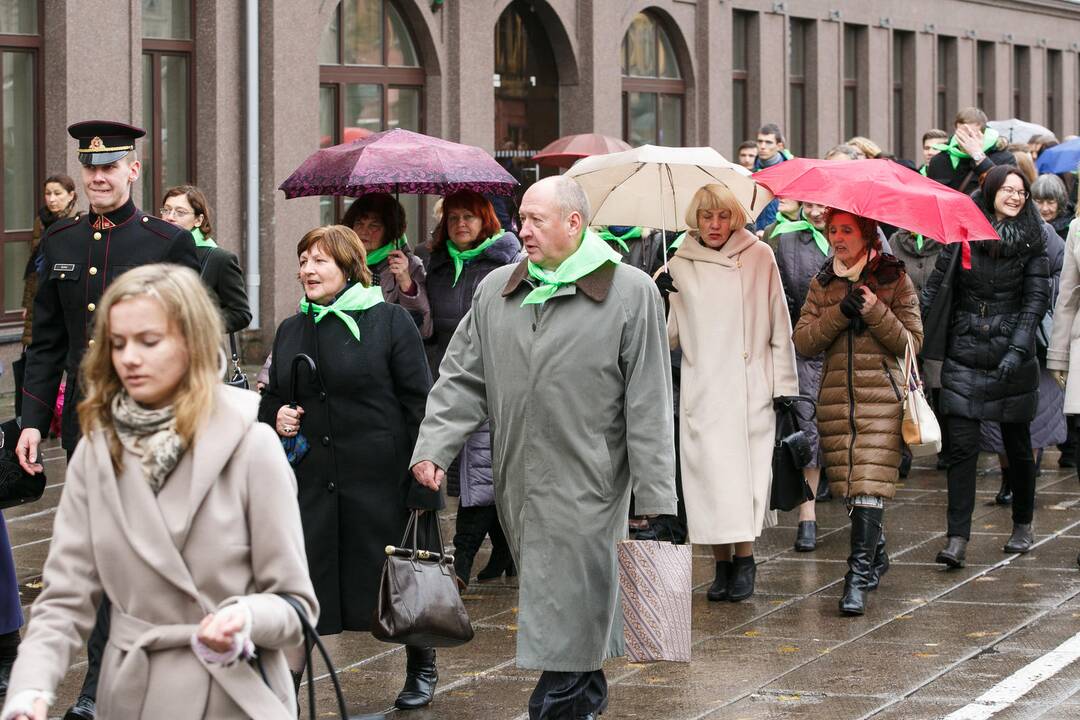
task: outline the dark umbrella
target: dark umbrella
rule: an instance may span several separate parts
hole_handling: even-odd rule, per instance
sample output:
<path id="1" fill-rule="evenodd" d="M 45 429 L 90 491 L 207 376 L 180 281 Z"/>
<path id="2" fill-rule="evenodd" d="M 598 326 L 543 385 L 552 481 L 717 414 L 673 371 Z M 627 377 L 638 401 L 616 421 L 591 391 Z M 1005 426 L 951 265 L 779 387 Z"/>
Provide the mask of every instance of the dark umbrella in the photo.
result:
<path id="1" fill-rule="evenodd" d="M 518 182 L 483 149 L 396 128 L 355 141 L 318 150 L 307 158 L 279 187 L 288 198 L 330 195 L 356 197 L 372 193 L 440 194 L 444 195 L 461 190 L 471 190 L 484 194 L 510 195 Z"/>
<path id="2" fill-rule="evenodd" d="M 605 135 L 594 133 L 585 133 L 566 136 L 559 138 L 546 146 L 533 156 L 534 163 L 563 168 L 568 168 L 581 158 L 602 154 L 631 150 L 632 146 L 624 141 Z"/>
<path id="3" fill-rule="evenodd" d="M 296 409 L 298 405 L 298 372 L 301 365 L 306 363 L 312 376 L 316 376 L 316 366 L 314 360 L 306 354 L 300 352 L 292 360 L 290 372 L 290 393 L 289 408 Z M 296 436 L 280 439 L 290 465 L 295 466 L 300 462 L 310 449 L 310 443 L 303 434 L 299 432 L 299 427 Z"/>

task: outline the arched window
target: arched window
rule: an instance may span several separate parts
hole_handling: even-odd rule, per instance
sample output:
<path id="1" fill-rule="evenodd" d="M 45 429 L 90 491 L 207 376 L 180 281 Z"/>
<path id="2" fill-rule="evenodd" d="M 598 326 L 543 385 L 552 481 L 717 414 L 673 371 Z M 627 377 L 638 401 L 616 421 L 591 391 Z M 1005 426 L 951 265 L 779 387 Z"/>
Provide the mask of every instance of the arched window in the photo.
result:
<path id="1" fill-rule="evenodd" d="M 671 40 L 659 21 L 649 13 L 638 13 L 634 17 L 623 39 L 621 53 L 624 139 L 632 145 L 652 144 L 674 146 L 682 146 L 684 138 L 684 106 L 685 84 L 680 71 Z"/>
<path id="2" fill-rule="evenodd" d="M 419 132 L 423 131 L 422 96 L 425 77 L 414 41 L 403 17 L 392 0 L 342 0 L 323 34 L 320 46 L 320 146 L 325 147 L 362 138 L 379 131 L 398 127 Z M 421 231 L 418 197 L 403 194 L 400 199 L 406 210 L 409 228 L 414 240 L 419 240 Z M 321 204 L 322 223 L 336 222 L 342 215 L 347 199 L 326 197 Z"/>

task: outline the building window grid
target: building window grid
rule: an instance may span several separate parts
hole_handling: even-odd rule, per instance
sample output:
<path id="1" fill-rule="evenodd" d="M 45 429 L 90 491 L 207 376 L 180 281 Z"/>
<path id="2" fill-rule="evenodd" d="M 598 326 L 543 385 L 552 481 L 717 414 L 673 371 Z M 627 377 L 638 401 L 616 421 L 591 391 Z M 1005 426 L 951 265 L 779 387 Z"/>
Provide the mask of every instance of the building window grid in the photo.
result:
<path id="1" fill-rule="evenodd" d="M 621 48 L 622 84 L 623 138 L 632 145 L 651 144 L 673 146 L 683 146 L 685 137 L 685 118 L 684 99 L 686 87 L 670 37 L 660 20 L 648 13 L 638 13 L 624 36 Z"/>
<path id="2" fill-rule="evenodd" d="M 749 86 L 750 82 L 749 71 L 750 44 L 753 26 L 757 13 L 737 10 L 732 11 L 732 153 L 736 156 L 738 145 L 751 138 L 751 128 L 749 111 L 750 97 Z"/>
<path id="3" fill-rule="evenodd" d="M 42 50 L 41 20 L 44 16 L 42 0 L 25 0 L 0 9 L 0 72 L 3 78 L 4 91 L 0 96 L 0 114 L 4 129 L 4 142 L 0 144 L 0 165 L 5 169 L 0 200 L 0 244 L 4 245 L 0 258 L 0 292 L 5 302 L 0 311 L 0 323 L 10 326 L 21 322 L 23 275 L 29 256 L 34 220 L 41 201 L 42 157 L 40 152 L 44 139 L 42 115 L 43 82 L 40 63 Z"/>
<path id="4" fill-rule="evenodd" d="M 976 93 L 976 106 L 985 111 L 994 106 L 995 43 L 987 41 L 978 41 L 976 47 L 976 67 L 975 71 Z"/>
<path id="5" fill-rule="evenodd" d="M 938 35 L 937 40 L 936 91 L 935 95 L 936 115 L 937 127 L 946 128 L 951 125 L 950 120 L 958 110 L 956 92 L 956 81 L 957 53 L 956 38 Z"/>
<path id="6" fill-rule="evenodd" d="M 1059 99 L 1062 93 L 1061 83 L 1062 69 L 1062 54 L 1061 50 L 1047 49 L 1046 53 L 1045 74 L 1045 126 L 1055 132 L 1062 132 L 1062 120 L 1059 113 L 1060 104 Z"/>
<path id="7" fill-rule="evenodd" d="M 860 96 L 859 89 L 859 59 L 862 54 L 863 39 L 865 35 L 865 27 L 845 23 L 843 31 L 842 63 L 843 67 L 843 138 L 849 138 L 860 134 L 860 123 L 861 119 L 859 111 Z"/>
<path id="8" fill-rule="evenodd" d="M 337 5 L 320 47 L 320 146 L 325 147 L 362 138 L 374 132 L 399 127 L 419 132 L 423 131 L 425 123 L 423 108 L 425 75 L 416 50 L 416 43 L 400 11 L 387 0 L 343 0 Z M 402 194 L 398 199 L 406 210 L 407 224 L 417 241 L 425 236 L 427 225 L 424 211 L 427 203 L 419 196 Z M 336 222 L 343 216 L 348 198 L 324 196 L 320 204 L 320 221 L 325 224 Z M 359 49 L 346 46 L 346 35 L 352 26 L 361 34 L 360 41 L 377 42 L 380 47 L 377 58 L 364 56 L 371 48 L 361 42 Z M 356 115 L 351 123 L 345 118 L 351 100 L 378 106 L 377 115 Z M 365 21 L 364 14 L 378 14 L 378 32 L 366 38 L 361 35 L 375 25 Z M 345 16 L 345 3 L 353 3 L 353 15 Z"/>
<path id="9" fill-rule="evenodd" d="M 1013 49 L 1012 76 L 1012 116 L 1018 118 L 1028 116 L 1024 109 L 1029 105 L 1028 99 L 1030 72 L 1030 49 L 1026 46 L 1016 45 Z"/>
<path id="10" fill-rule="evenodd" d="M 143 123 L 147 133 L 141 143 L 143 208 L 155 213 L 167 186 L 196 183 L 196 142 L 195 123 L 196 111 L 195 45 L 192 34 L 196 9 L 194 0 L 143 0 Z M 181 81 L 170 90 L 183 89 L 184 98 L 168 98 L 181 104 L 178 112 L 168 114 L 165 93 L 166 79 L 179 74 Z M 161 35 L 172 34 L 171 38 L 147 36 L 147 32 L 156 27 L 165 28 Z M 171 136 L 169 125 L 179 121 L 184 127 L 179 136 Z M 159 26 L 147 20 L 152 13 Z M 170 145 L 177 140 L 182 145 Z"/>
<path id="11" fill-rule="evenodd" d="M 787 149 L 797 155 L 803 154 L 807 146 L 806 129 L 806 120 L 807 50 L 810 26 L 813 21 L 799 18 L 790 18 L 789 23 L 788 56 L 788 116 Z"/>

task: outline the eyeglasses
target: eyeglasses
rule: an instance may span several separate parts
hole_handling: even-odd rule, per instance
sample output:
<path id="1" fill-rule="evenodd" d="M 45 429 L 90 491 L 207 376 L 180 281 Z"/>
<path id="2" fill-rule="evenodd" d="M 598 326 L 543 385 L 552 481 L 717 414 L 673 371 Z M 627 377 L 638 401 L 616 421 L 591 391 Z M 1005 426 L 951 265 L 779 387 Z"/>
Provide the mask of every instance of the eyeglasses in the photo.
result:
<path id="1" fill-rule="evenodd" d="M 159 209 L 159 217 L 164 218 L 171 216 L 181 219 L 189 215 L 194 215 L 192 211 L 182 208 L 177 208 L 163 207 Z"/>
<path id="2" fill-rule="evenodd" d="M 1028 191 L 1021 189 L 1017 189 L 1006 186 L 1002 186 L 998 191 L 998 194 L 1005 194 L 1009 196 L 1015 196 L 1025 201 L 1030 195 Z"/>

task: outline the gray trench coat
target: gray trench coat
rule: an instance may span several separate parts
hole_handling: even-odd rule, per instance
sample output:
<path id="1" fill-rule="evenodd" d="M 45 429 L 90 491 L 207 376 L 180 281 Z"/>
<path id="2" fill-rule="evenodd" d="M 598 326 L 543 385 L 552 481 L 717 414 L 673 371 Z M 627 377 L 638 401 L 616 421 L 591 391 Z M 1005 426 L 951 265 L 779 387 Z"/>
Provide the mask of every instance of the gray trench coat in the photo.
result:
<path id="1" fill-rule="evenodd" d="M 648 276 L 636 268 L 608 263 L 573 285 L 564 286 L 543 305 L 520 306 L 530 287 L 524 262 L 494 270 L 478 287 L 470 312 L 464 317 L 448 347 L 428 403 L 411 464 L 428 459 L 444 469 L 454 459 L 468 435 L 490 417 L 496 506 L 521 578 L 516 661 L 523 668 L 576 672 L 591 671 L 624 652 L 615 545 L 625 537 L 631 490 L 639 514 L 674 514 L 676 506 L 670 361 L 661 298 Z"/>

